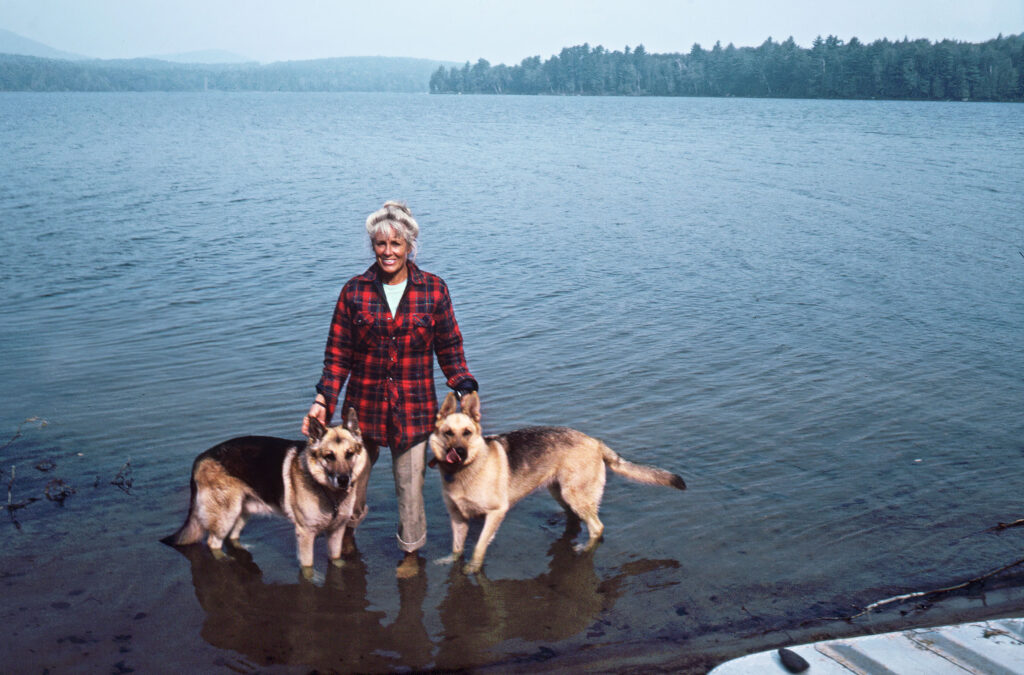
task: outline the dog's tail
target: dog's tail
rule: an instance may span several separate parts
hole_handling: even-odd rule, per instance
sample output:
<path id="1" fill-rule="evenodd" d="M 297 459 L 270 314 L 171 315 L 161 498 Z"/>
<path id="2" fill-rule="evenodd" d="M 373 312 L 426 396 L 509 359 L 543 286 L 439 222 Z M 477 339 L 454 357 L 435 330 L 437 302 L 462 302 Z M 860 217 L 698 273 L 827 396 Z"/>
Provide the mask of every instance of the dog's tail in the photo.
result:
<path id="1" fill-rule="evenodd" d="M 666 470 L 651 466 L 636 464 L 624 459 L 602 442 L 601 449 L 604 462 L 611 471 L 631 480 L 646 484 L 673 487 L 680 490 L 686 489 L 685 481 L 681 477 Z"/>
<path id="2" fill-rule="evenodd" d="M 184 523 L 175 533 L 161 539 L 161 542 L 171 546 L 180 546 L 198 543 L 201 539 L 204 533 L 204 528 L 200 522 L 197 510 L 197 485 L 194 476 L 190 481 L 190 504 L 188 514 Z"/>

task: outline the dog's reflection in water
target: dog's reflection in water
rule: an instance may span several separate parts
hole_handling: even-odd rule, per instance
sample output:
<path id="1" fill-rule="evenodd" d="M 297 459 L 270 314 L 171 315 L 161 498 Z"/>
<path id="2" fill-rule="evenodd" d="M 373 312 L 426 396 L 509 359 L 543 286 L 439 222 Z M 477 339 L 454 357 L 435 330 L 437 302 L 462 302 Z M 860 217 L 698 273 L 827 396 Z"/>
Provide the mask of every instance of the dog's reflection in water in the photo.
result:
<path id="1" fill-rule="evenodd" d="M 432 646 L 423 627 L 422 609 L 427 583 L 425 575 L 398 581 L 401 605 L 398 616 L 392 624 L 384 626 L 385 612 L 371 609 L 367 596 L 367 567 L 358 555 L 346 561 L 342 567 L 328 565 L 323 585 L 319 586 L 301 579 L 292 584 L 268 583 L 263 580 L 261 571 L 247 551 L 225 544 L 223 559 L 217 560 L 206 546 L 194 545 L 175 548 L 190 560 L 196 596 L 207 616 L 200 635 L 211 645 L 241 653 L 258 666 L 278 664 L 300 664 L 318 670 L 344 672 L 380 672 L 402 667 L 422 668 L 431 660 Z"/>
<path id="2" fill-rule="evenodd" d="M 607 579 L 599 578 L 594 567 L 594 553 L 577 553 L 572 541 L 580 531 L 578 523 L 568 526 L 564 534 L 550 546 L 548 571 L 528 580 L 489 580 L 483 573 L 468 577 L 455 567 L 450 571 L 448 592 L 438 608 L 444 632 L 439 642 L 435 666 L 443 670 L 492 663 L 504 657 L 494 647 L 510 640 L 524 640 L 538 645 L 541 660 L 545 658 L 552 645 L 585 632 L 588 637 L 599 640 L 603 631 L 598 621 L 601 612 L 610 610 L 625 590 L 625 583 L 630 577 L 663 569 L 679 568 L 676 560 L 641 560 L 628 563 Z M 527 656 L 514 669 L 525 667 L 532 657 Z M 516 652 L 522 654 L 524 648 L 520 645 Z"/>
<path id="3" fill-rule="evenodd" d="M 440 619 L 440 630 L 432 636 L 425 627 L 424 603 L 427 591 L 427 574 L 397 580 L 400 605 L 394 621 L 385 626 L 386 612 L 371 608 L 367 595 L 367 567 L 358 553 L 339 568 L 329 564 L 322 587 L 298 577 L 296 583 L 267 583 L 248 551 L 225 544 L 225 557 L 218 561 L 203 544 L 175 548 L 190 561 L 196 596 L 206 615 L 201 635 L 210 645 L 242 654 L 258 667 L 279 664 L 298 665 L 327 672 L 389 672 L 400 670 L 473 668 L 507 661 L 502 645 L 511 640 L 517 654 L 523 651 L 522 640 L 546 648 L 582 633 L 598 641 L 603 631 L 599 618 L 626 590 L 626 582 L 631 577 L 679 566 L 675 560 L 643 560 L 631 562 L 603 580 L 595 573 L 593 553 L 579 554 L 572 549 L 575 532 L 571 526 L 550 548 L 548 570 L 534 578 L 489 580 L 482 574 L 467 578 L 457 568 L 450 570 L 444 595 L 429 623 Z"/>

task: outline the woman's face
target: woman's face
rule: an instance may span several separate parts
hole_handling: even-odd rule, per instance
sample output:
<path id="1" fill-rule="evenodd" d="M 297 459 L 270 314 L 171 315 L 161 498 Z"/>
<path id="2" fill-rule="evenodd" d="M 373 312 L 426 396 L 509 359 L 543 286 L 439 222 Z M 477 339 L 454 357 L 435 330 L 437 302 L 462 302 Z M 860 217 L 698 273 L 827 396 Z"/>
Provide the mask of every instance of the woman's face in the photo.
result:
<path id="1" fill-rule="evenodd" d="M 393 229 L 389 228 L 376 235 L 371 239 L 377 263 L 383 273 L 385 282 L 390 284 L 399 283 L 406 279 L 408 272 L 406 266 L 410 247 L 406 239 Z"/>

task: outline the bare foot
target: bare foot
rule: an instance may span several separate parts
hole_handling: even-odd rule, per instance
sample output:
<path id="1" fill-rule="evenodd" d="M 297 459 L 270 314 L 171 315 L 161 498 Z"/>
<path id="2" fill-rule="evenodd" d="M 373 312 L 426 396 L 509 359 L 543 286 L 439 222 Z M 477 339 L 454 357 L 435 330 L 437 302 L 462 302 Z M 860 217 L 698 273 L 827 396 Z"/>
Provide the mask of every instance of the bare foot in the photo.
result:
<path id="1" fill-rule="evenodd" d="M 414 552 L 407 552 L 399 564 L 396 569 L 396 576 L 399 578 L 410 578 L 415 576 L 419 573 L 422 566 L 419 556 Z"/>

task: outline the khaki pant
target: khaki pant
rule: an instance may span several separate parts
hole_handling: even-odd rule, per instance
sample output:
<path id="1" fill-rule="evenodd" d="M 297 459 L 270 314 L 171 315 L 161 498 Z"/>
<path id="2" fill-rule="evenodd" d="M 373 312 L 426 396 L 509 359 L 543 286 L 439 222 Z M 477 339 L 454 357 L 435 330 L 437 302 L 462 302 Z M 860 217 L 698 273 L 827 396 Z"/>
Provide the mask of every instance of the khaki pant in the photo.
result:
<path id="1" fill-rule="evenodd" d="M 423 496 L 425 464 L 426 440 L 405 449 L 391 450 L 393 476 L 398 504 L 399 520 L 397 535 L 400 550 L 413 553 L 426 543 L 426 520 Z M 369 477 L 369 471 L 356 489 L 360 491 L 356 508 L 358 523 L 365 517 L 366 490 Z M 379 455 L 379 447 L 372 441 L 364 438 L 364 443 L 371 460 L 374 465 Z"/>

